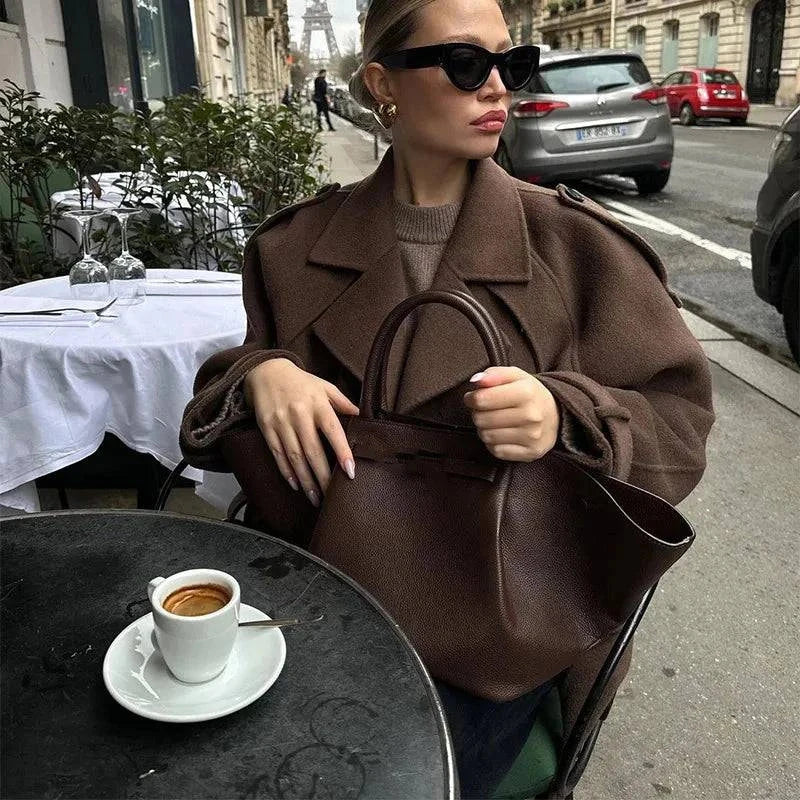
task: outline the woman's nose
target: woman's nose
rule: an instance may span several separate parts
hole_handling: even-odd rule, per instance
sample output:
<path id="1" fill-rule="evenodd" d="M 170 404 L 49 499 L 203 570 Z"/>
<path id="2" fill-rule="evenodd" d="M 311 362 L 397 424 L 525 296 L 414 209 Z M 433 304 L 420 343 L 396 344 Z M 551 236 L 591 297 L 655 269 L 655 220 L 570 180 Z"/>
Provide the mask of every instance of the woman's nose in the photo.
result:
<path id="1" fill-rule="evenodd" d="M 501 78 L 498 67 L 494 66 L 492 69 L 489 77 L 481 90 L 485 97 L 499 97 L 505 94 L 507 90 Z"/>

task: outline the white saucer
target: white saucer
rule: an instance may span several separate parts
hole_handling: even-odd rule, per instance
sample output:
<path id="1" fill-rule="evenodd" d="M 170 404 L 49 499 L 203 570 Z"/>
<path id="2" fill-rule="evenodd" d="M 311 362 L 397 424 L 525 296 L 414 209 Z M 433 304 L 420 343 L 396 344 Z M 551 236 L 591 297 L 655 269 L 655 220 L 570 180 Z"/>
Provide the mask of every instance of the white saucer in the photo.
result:
<path id="1" fill-rule="evenodd" d="M 107 651 L 103 665 L 103 680 L 112 697 L 124 707 L 141 716 L 164 722 L 197 722 L 221 717 L 239 710 L 262 696 L 276 680 L 283 668 L 286 654 L 285 640 L 280 629 L 241 629 L 238 633 L 230 660 L 221 674 L 209 682 L 193 685 L 178 681 L 168 669 L 160 653 L 153 645 L 153 617 L 150 613 L 133 622 L 118 635 Z M 240 621 L 253 621 L 271 618 L 257 609 L 242 603 L 240 609 Z"/>

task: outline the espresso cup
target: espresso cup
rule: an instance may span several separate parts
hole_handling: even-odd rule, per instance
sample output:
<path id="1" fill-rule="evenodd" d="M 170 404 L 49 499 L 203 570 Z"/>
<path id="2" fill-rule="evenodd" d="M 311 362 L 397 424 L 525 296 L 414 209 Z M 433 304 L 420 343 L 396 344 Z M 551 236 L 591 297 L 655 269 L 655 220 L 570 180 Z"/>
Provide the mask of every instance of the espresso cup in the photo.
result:
<path id="1" fill-rule="evenodd" d="M 177 573 L 167 578 L 157 577 L 148 583 L 148 593 L 152 607 L 156 643 L 168 668 L 179 681 L 195 684 L 211 680 L 223 671 L 230 657 L 237 634 L 240 612 L 240 586 L 230 574 L 212 569 L 192 569 Z"/>

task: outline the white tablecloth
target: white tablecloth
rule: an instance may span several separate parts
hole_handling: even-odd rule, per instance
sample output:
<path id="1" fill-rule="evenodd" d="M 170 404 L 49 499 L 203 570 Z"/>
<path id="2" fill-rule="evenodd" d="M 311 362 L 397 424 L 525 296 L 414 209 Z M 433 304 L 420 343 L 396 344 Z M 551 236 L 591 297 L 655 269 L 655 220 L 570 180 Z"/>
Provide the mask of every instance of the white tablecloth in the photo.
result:
<path id="1" fill-rule="evenodd" d="M 86 328 L 0 327 L 0 507 L 33 512 L 40 508 L 32 481 L 92 454 L 109 431 L 133 449 L 153 455 L 168 468 L 173 468 L 181 458 L 177 437 L 183 410 L 191 396 L 194 378 L 199 367 L 211 354 L 243 342 L 246 324 L 241 296 L 148 296 L 143 304 L 124 308 L 113 306 L 110 311 L 121 315 Z M 35 282 L 5 290 L 16 295 L 70 298 L 66 277 Z M 147 277 L 186 277 L 186 270 L 151 270 Z M 190 468 L 183 475 L 202 482 L 204 473 Z"/>

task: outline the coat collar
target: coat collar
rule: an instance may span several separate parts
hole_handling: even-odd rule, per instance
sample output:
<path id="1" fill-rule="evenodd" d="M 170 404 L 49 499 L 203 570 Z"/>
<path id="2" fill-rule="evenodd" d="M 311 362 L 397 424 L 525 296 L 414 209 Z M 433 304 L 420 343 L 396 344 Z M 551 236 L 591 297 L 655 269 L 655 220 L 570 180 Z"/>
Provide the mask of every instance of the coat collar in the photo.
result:
<path id="1" fill-rule="evenodd" d="M 331 284 L 328 297 L 314 299 L 319 315 L 308 309 L 314 332 L 339 361 L 362 381 L 373 338 L 386 315 L 409 293 L 395 230 L 393 202 L 394 167 L 391 147 L 375 172 L 355 186 L 333 214 L 309 253 L 307 269 L 338 273 L 343 282 Z M 532 272 L 531 246 L 524 209 L 514 180 L 490 159 L 475 162 L 475 169 L 457 221 L 431 288 L 469 291 L 467 283 L 509 284 L 528 283 Z M 488 366 L 488 358 L 478 336 L 464 316 L 440 305 L 423 308 L 405 365 L 393 358 L 389 371 L 403 370 L 403 377 L 395 410 L 408 414 L 435 397 L 467 381 L 472 374 Z M 342 269 L 361 273 L 356 279 Z"/>
<path id="2" fill-rule="evenodd" d="M 531 276 L 530 241 L 522 202 L 514 180 L 489 158 L 474 162 L 474 173 L 444 257 L 463 281 L 497 282 L 527 282 Z M 322 234 L 311 249 L 308 260 L 317 264 L 366 271 L 397 246 L 394 224 L 393 201 L 394 172 L 393 149 L 389 148 L 376 171 L 356 185 L 331 218 Z"/>

